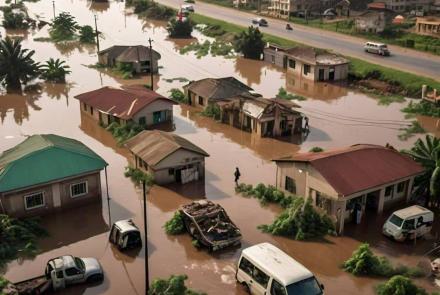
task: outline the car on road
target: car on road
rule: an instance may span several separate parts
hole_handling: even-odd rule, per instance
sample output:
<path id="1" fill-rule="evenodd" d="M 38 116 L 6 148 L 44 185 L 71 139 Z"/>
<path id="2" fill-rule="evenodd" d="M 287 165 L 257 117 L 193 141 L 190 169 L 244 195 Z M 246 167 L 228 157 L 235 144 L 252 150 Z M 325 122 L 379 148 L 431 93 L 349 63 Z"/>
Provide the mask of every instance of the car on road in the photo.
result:
<path id="1" fill-rule="evenodd" d="M 255 24 L 260 25 L 258 26 L 263 26 L 267 27 L 268 25 L 267 19 L 266 21 L 264 18 L 254 18 L 253 20 L 252 18 L 252 23 Z"/>
<path id="2" fill-rule="evenodd" d="M 190 4 L 185 4 L 181 6 L 181 11 L 185 13 L 185 12 L 189 13 L 190 12 L 195 12 L 194 6 Z"/>
<path id="3" fill-rule="evenodd" d="M 372 53 L 384 56 L 389 56 L 390 54 L 390 52 L 386 44 L 373 42 L 366 42 L 364 46 L 364 51 L 370 53 Z"/>

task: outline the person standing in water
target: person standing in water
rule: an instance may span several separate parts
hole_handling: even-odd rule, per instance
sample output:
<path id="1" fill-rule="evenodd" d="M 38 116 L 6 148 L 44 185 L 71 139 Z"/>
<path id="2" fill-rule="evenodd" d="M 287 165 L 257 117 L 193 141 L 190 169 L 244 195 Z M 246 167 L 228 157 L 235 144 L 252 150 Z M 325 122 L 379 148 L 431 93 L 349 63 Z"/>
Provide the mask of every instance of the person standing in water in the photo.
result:
<path id="1" fill-rule="evenodd" d="M 241 175 L 241 174 L 238 167 L 236 167 L 236 169 L 234 173 L 235 178 L 235 182 L 238 187 L 238 182 Z"/>

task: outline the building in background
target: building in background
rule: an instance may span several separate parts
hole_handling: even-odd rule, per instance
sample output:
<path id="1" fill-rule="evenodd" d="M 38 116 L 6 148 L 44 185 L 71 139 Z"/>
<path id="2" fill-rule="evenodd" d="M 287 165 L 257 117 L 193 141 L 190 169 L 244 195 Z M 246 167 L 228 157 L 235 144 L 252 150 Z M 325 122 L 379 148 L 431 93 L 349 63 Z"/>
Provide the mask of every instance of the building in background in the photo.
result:
<path id="1" fill-rule="evenodd" d="M 440 17 L 418 17 L 416 22 L 415 29 L 415 33 L 422 35 L 432 36 L 433 37 L 440 38 Z"/>

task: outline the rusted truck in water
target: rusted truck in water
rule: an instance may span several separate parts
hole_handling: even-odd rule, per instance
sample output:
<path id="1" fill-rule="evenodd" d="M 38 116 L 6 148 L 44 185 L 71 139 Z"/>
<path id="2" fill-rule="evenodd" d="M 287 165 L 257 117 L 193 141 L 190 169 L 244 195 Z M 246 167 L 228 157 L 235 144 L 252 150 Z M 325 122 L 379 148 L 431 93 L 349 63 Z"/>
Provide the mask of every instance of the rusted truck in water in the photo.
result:
<path id="1" fill-rule="evenodd" d="M 231 246 L 236 246 L 240 245 L 242 236 L 240 231 L 236 225 L 231 220 L 224 209 L 219 205 L 207 200 L 201 200 L 199 201 L 195 201 L 189 204 L 183 205 L 180 209 L 181 216 L 183 216 L 183 220 L 188 233 L 202 245 L 207 247 L 211 251 L 216 251 Z"/>
<path id="2" fill-rule="evenodd" d="M 68 285 L 84 283 L 96 283 L 102 281 L 104 277 L 104 274 L 101 266 L 97 259 L 93 258 L 82 258 L 66 255 L 49 260 L 46 267 L 44 275 L 36 277 L 23 281 L 12 284 L 11 289 L 12 294 L 26 295 L 45 294 L 52 291 L 56 291 L 64 289 Z"/>

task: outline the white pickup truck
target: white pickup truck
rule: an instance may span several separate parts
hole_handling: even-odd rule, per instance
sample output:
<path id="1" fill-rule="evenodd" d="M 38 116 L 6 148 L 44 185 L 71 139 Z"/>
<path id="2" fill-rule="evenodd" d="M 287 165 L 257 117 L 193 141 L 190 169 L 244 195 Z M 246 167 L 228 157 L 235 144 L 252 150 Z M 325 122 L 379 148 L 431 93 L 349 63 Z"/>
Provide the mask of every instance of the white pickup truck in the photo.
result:
<path id="1" fill-rule="evenodd" d="M 18 292 L 18 294 L 43 294 L 50 290 L 58 290 L 63 289 L 68 285 L 84 283 L 94 283 L 102 281 L 104 277 L 104 274 L 101 266 L 96 258 L 80 258 L 69 255 L 65 255 L 49 260 L 46 267 L 44 275 L 27 280 L 16 283 L 14 285 Z"/>

